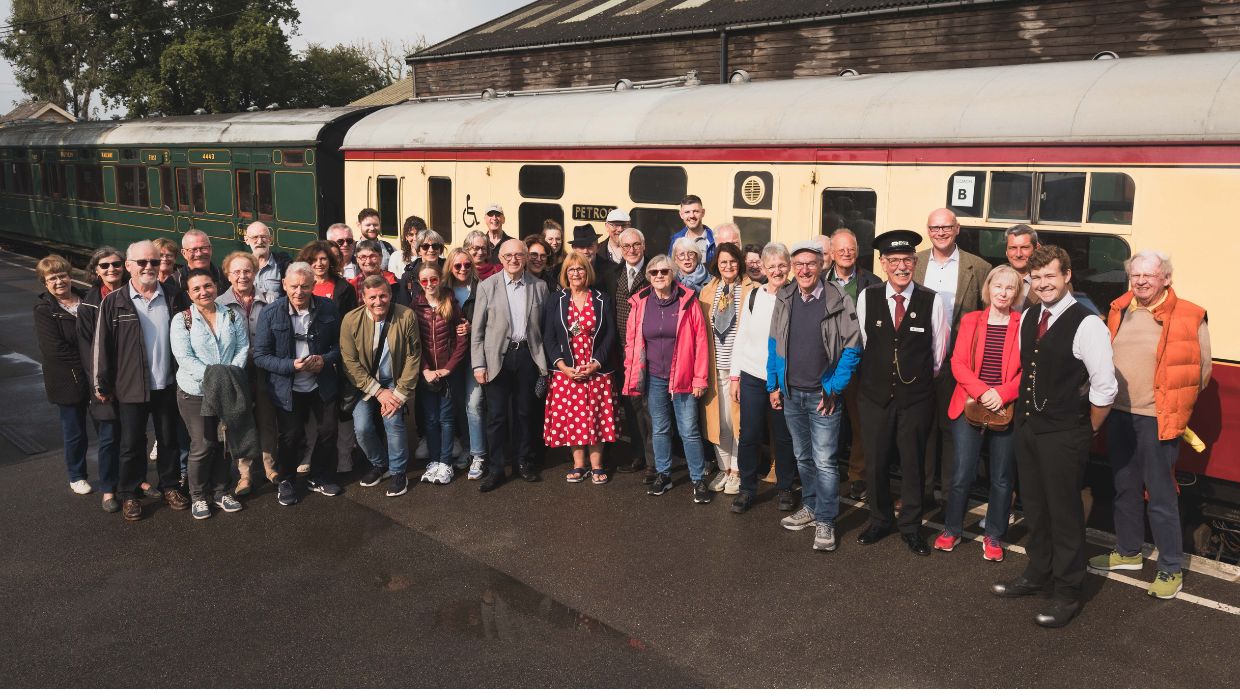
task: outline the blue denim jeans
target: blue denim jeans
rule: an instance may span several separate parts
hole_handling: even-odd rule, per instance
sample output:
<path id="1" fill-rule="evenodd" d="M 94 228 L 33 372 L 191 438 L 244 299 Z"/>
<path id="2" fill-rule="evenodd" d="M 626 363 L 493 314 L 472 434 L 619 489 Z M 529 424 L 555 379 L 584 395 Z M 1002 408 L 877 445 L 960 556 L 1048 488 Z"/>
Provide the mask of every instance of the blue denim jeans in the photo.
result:
<path id="1" fill-rule="evenodd" d="M 88 449 L 87 414 L 87 407 L 85 403 L 70 405 L 58 405 L 68 478 L 70 482 L 87 479 L 87 453 Z"/>
<path id="2" fill-rule="evenodd" d="M 454 407 L 465 420 L 456 422 L 467 441 L 471 456 L 485 458 L 487 454 L 486 427 L 483 403 L 483 390 L 474 377 L 468 362 L 462 362 L 450 376 L 451 388 L 455 395 Z"/>
<path id="3" fill-rule="evenodd" d="M 1015 430 L 1010 427 L 1003 431 L 983 431 L 968 424 L 963 414 L 952 422 L 955 462 L 944 514 L 944 531 L 958 537 L 962 534 L 964 514 L 970 489 L 977 476 L 982 447 L 989 441 L 989 474 L 990 488 L 986 518 L 985 536 L 1001 541 L 1007 531 L 1015 473 Z"/>
<path id="4" fill-rule="evenodd" d="M 1155 545 L 1159 551 L 1158 570 L 1173 574 L 1181 571 L 1184 557 L 1177 488 L 1174 476 L 1174 465 L 1180 451 L 1180 439 L 1159 440 L 1157 418 L 1113 410 L 1107 419 L 1108 455 L 1112 466 L 1115 486 L 1114 516 L 1119 553 L 1128 556 L 1139 554 L 1144 540 L 1145 518 L 1147 513 Z"/>
<path id="5" fill-rule="evenodd" d="M 682 442 L 692 482 L 700 481 L 704 475 L 704 456 L 698 423 L 698 400 L 691 394 L 669 394 L 669 380 L 650 376 L 647 381 L 646 397 L 652 422 L 652 438 L 657 472 L 670 475 L 672 463 L 672 421 L 675 421 Z"/>
<path id="6" fill-rule="evenodd" d="M 783 397 L 784 416 L 792 441 L 802 485 L 802 503 L 813 512 L 819 523 L 834 523 L 839 511 L 839 475 L 836 452 L 843 412 L 843 397 L 837 397 L 837 409 L 829 415 L 820 414 L 817 407 L 823 396 L 822 391 L 805 391 L 790 387 Z"/>
<path id="7" fill-rule="evenodd" d="M 358 443 L 374 468 L 382 469 L 386 467 L 391 474 L 406 474 L 409 458 L 407 430 L 405 424 L 405 407 L 386 417 L 381 416 L 381 408 L 377 399 L 371 398 L 357 403 L 353 411 L 354 427 Z"/>
<path id="8" fill-rule="evenodd" d="M 432 391 L 423 384 L 417 388 L 417 397 L 425 422 L 424 434 L 427 441 L 428 452 L 430 460 L 452 465 L 453 438 L 455 429 L 454 403 L 451 388 L 446 386 L 439 392 Z"/>
<path id="9" fill-rule="evenodd" d="M 107 421 L 94 421 L 98 441 L 97 450 L 97 457 L 99 473 L 99 491 L 103 493 L 115 493 L 118 485 L 120 456 L 120 431 L 117 421 L 109 420 Z"/>

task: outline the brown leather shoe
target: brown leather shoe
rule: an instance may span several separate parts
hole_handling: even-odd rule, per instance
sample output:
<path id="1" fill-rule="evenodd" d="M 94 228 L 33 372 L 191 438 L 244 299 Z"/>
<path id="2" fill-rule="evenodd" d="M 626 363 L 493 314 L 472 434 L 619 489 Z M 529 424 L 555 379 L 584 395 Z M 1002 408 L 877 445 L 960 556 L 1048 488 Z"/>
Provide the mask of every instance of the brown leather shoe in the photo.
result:
<path id="1" fill-rule="evenodd" d="M 172 509 L 178 511 L 188 510 L 190 506 L 189 499 L 178 490 L 179 489 L 171 488 L 164 491 L 163 495 L 165 503 Z"/>
<path id="2" fill-rule="evenodd" d="M 131 522 L 141 520 L 143 516 L 141 504 L 135 499 L 125 499 L 122 504 L 122 512 L 124 520 Z"/>

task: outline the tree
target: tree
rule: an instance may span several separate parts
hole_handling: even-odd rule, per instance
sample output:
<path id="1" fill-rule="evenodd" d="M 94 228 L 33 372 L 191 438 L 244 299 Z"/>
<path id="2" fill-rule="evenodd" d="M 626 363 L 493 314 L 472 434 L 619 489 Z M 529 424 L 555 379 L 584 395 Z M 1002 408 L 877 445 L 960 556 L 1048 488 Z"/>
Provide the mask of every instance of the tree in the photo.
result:
<path id="1" fill-rule="evenodd" d="M 289 100 L 287 106 L 296 107 L 341 106 L 387 86 L 391 81 L 372 64 L 361 50 L 355 46 L 338 45 L 329 49 L 312 43 L 303 53 L 297 63 L 295 74 L 296 90 Z"/>
<path id="2" fill-rule="evenodd" d="M 93 95 L 103 82 L 106 42 L 99 40 L 99 15 L 77 0 L 14 0 L 9 18 L 10 29 L 7 36 L 0 40 L 0 54 L 12 64 L 18 86 L 35 102 L 49 101 L 63 107 L 78 119 L 89 117 Z"/>
<path id="3" fill-rule="evenodd" d="M 413 41 L 401 41 L 398 45 L 389 39 L 381 39 L 377 41 L 358 41 L 353 45 L 366 59 L 370 66 L 383 77 L 384 87 L 403 79 L 407 68 L 405 57 L 426 47 L 427 43 L 424 35 L 418 34 Z"/>
<path id="4" fill-rule="evenodd" d="M 292 0 L 182 0 L 170 7 L 161 0 L 136 0 L 110 29 L 114 40 L 108 59 L 105 91 L 111 103 L 125 106 L 131 118 L 155 114 L 186 114 L 201 108 L 211 112 L 239 112 L 253 106 L 286 105 L 293 96 L 295 88 L 296 59 L 289 46 L 287 31 L 295 31 L 301 18 Z"/>

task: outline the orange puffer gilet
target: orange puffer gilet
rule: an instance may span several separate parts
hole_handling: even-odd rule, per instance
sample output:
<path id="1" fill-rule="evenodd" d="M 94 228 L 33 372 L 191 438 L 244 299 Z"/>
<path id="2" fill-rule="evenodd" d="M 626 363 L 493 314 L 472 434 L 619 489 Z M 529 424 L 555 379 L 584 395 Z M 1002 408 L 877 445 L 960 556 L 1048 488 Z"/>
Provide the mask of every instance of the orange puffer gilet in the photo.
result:
<path id="1" fill-rule="evenodd" d="M 1206 317 L 1205 309 L 1178 298 L 1172 288 L 1168 287 L 1166 300 L 1152 313 L 1163 329 L 1156 350 L 1156 362 L 1154 394 L 1160 440 L 1177 439 L 1183 434 L 1200 391 L 1202 362 L 1209 362 L 1211 358 L 1202 358 L 1198 341 L 1199 327 Z M 1123 316 L 1134 298 L 1131 290 L 1110 304 L 1107 322 L 1112 341 L 1118 332 Z"/>

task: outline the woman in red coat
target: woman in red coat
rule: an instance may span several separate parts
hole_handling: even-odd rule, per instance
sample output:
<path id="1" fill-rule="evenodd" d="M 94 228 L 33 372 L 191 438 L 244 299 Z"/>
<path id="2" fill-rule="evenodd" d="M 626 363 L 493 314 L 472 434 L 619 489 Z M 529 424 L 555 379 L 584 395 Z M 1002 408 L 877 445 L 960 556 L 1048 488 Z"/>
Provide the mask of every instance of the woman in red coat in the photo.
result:
<path id="1" fill-rule="evenodd" d="M 960 541 L 969 491 L 977 475 L 982 447 L 988 442 L 990 490 L 982 554 L 987 561 L 1002 561 L 1004 554 L 1002 539 L 1007 529 L 1014 477 L 1014 430 L 1010 424 L 1002 430 L 973 427 L 964 416 L 966 402 L 975 401 L 991 411 L 1010 411 L 1017 396 L 1021 375 L 1018 340 L 1020 314 L 1012 309 L 1019 303 L 1023 288 L 1021 276 L 1009 265 L 1001 265 L 990 271 L 982 290 L 983 300 L 988 307 L 962 316 L 950 366 L 957 383 L 948 408 L 948 415 L 953 421 L 956 461 L 944 514 L 945 528 L 934 544 L 935 549 L 951 552 Z"/>

